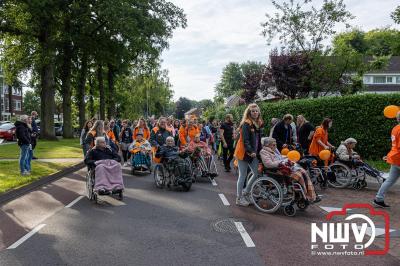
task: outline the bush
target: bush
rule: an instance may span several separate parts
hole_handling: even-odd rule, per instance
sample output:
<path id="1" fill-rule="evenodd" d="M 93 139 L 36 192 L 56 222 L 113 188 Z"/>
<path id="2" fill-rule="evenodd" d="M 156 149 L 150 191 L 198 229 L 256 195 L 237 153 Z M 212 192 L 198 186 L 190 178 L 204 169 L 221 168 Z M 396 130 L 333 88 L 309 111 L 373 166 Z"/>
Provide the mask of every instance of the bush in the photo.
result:
<path id="1" fill-rule="evenodd" d="M 260 103 L 261 113 L 266 124 L 265 131 L 266 135 L 270 129 L 269 123 L 273 117 L 282 118 L 285 114 L 289 113 L 295 116 L 301 114 L 315 126 L 319 126 L 325 116 L 333 118 L 333 126 L 329 131 L 329 141 L 336 147 L 344 140 L 349 137 L 357 139 L 358 143 L 356 150 L 364 157 L 370 159 L 381 159 L 390 149 L 391 141 L 390 136 L 391 130 L 396 124 L 395 119 L 388 119 L 383 116 L 383 109 L 390 104 L 400 105 L 400 94 L 361 94 L 359 95 L 317 98 L 315 99 L 305 99 L 267 103 L 269 102 Z M 234 115 L 236 121 L 239 121 L 245 107 L 241 106 L 227 111 Z"/>

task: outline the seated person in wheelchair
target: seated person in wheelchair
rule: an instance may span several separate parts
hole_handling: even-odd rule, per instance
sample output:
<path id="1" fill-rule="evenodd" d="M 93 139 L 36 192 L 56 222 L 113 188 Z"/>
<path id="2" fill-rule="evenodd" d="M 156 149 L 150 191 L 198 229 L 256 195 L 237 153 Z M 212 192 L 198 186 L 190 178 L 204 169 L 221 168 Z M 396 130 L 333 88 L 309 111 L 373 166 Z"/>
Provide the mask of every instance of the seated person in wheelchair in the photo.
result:
<path id="1" fill-rule="evenodd" d="M 91 170 L 95 169 L 95 186 L 94 188 L 96 191 L 103 192 L 107 190 L 119 190 L 123 189 L 123 184 L 121 164 L 120 163 L 121 159 L 119 155 L 108 146 L 106 145 L 106 141 L 104 137 L 97 137 L 95 140 L 95 146 L 87 153 L 84 161 L 87 166 Z"/>
<path id="2" fill-rule="evenodd" d="M 260 140 L 263 146 L 260 152 L 260 156 L 262 161 L 265 168 L 270 169 L 274 169 L 283 175 L 287 175 L 296 181 L 303 187 L 305 194 L 307 198 L 310 202 L 319 202 L 320 200 L 319 196 L 316 195 L 314 187 L 308 174 L 304 169 L 294 164 L 287 159 L 282 157 L 282 156 L 278 150 L 276 140 L 273 138 L 267 137 Z"/>
<path id="3" fill-rule="evenodd" d="M 361 157 L 354 150 L 355 147 L 357 143 L 356 139 L 353 138 L 349 138 L 344 141 L 341 144 L 336 151 L 336 154 L 340 161 L 349 166 L 352 168 L 355 167 L 362 166 L 365 172 L 369 175 L 373 177 L 381 177 L 385 178 L 382 175 L 383 173 L 376 169 L 371 166 L 365 162 L 361 160 Z"/>
<path id="4" fill-rule="evenodd" d="M 202 156 L 206 164 L 207 169 L 205 175 L 212 177 L 216 177 L 218 175 L 215 173 L 210 173 L 210 166 L 212 158 L 212 152 L 207 143 L 203 141 L 200 140 L 201 135 L 197 134 L 194 138 L 189 144 L 187 148 L 187 152 L 191 154 L 193 159 L 196 160 L 200 158 Z"/>
<path id="5" fill-rule="evenodd" d="M 179 150 L 177 146 L 175 146 L 175 141 L 173 137 L 171 136 L 170 136 L 166 138 L 166 143 L 162 146 L 159 147 L 156 153 L 155 157 L 158 158 L 162 158 L 162 161 L 167 161 L 172 160 L 179 157 Z"/>
<path id="6" fill-rule="evenodd" d="M 150 168 L 151 164 L 151 144 L 144 138 L 143 133 L 139 131 L 136 135 L 136 140 L 133 141 L 129 147 L 129 151 L 133 154 L 132 159 L 132 166 L 137 167 L 146 168 L 146 170 Z"/>
<path id="7" fill-rule="evenodd" d="M 336 155 L 337 155 L 340 161 L 347 162 L 351 162 L 355 165 L 359 164 L 361 162 L 360 157 L 354 150 L 355 146 L 356 146 L 357 142 L 354 138 L 349 138 L 344 141 L 341 144 L 336 151 Z"/>

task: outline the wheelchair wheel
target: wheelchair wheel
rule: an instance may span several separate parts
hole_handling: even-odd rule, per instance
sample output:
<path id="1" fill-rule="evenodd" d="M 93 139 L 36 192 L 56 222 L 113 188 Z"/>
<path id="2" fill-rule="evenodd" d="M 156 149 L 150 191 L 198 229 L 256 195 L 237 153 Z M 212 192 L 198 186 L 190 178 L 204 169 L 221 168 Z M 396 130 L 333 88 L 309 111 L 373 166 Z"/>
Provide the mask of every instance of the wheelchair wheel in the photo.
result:
<path id="1" fill-rule="evenodd" d="M 348 186 L 351 183 L 352 179 L 352 174 L 350 169 L 345 165 L 341 163 L 336 162 L 329 166 L 329 169 L 327 175 L 327 181 L 329 185 L 335 188 L 344 188 Z M 333 175 L 334 176 L 329 176 L 329 174 Z"/>
<path id="2" fill-rule="evenodd" d="M 298 208 L 302 210 L 305 210 L 308 206 L 309 205 L 308 201 L 305 200 L 305 199 L 301 199 L 296 202 L 298 203 L 296 203 Z"/>
<path id="3" fill-rule="evenodd" d="M 295 216 L 296 212 L 296 210 L 293 205 L 288 205 L 284 207 L 283 210 L 284 214 L 287 216 L 291 217 Z"/>
<path id="4" fill-rule="evenodd" d="M 86 193 L 87 197 L 89 200 L 93 200 L 94 198 L 95 193 L 93 191 L 94 184 L 93 181 L 94 181 L 92 177 L 93 173 L 92 170 L 89 170 L 86 176 Z"/>
<path id="5" fill-rule="evenodd" d="M 281 207 L 283 199 L 283 193 L 281 187 L 277 181 L 269 177 L 264 176 L 259 178 L 255 180 L 251 187 L 250 193 L 250 197 L 256 208 L 261 211 L 267 213 L 273 213 L 277 211 Z"/>
<path id="6" fill-rule="evenodd" d="M 157 188 L 163 188 L 165 184 L 165 175 L 163 166 L 161 164 L 157 164 L 155 167 L 154 172 L 154 176 L 155 184 Z"/>
<path id="7" fill-rule="evenodd" d="M 191 189 L 192 183 L 193 182 L 185 182 L 181 184 L 182 187 L 185 192 L 187 192 Z"/>

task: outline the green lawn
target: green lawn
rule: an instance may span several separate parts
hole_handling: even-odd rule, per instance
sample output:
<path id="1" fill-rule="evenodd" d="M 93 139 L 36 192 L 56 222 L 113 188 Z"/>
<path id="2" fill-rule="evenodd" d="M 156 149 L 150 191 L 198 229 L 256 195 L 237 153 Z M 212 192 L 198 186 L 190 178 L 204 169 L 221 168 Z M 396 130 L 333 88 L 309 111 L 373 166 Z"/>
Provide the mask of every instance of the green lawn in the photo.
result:
<path id="1" fill-rule="evenodd" d="M 381 160 L 377 161 L 367 160 L 366 162 L 375 168 L 381 171 L 388 172 L 390 168 L 390 164 L 387 164 L 385 161 Z"/>
<path id="2" fill-rule="evenodd" d="M 64 158 L 82 158 L 83 156 L 82 149 L 79 143 L 79 139 L 61 139 L 57 141 L 53 141 L 39 140 L 34 152 L 35 156 L 41 159 Z M 18 159 L 20 151 L 19 147 L 15 144 L 11 144 L 7 145 L 0 145 L 0 159 Z"/>
<path id="3" fill-rule="evenodd" d="M 17 188 L 30 183 L 43 177 L 57 172 L 61 170 L 66 167 L 73 165 L 75 163 L 56 163 L 42 162 L 32 161 L 32 171 L 30 176 L 21 176 L 19 169 L 19 161 L 0 161 L 0 193 L 3 193 L 11 189 Z"/>

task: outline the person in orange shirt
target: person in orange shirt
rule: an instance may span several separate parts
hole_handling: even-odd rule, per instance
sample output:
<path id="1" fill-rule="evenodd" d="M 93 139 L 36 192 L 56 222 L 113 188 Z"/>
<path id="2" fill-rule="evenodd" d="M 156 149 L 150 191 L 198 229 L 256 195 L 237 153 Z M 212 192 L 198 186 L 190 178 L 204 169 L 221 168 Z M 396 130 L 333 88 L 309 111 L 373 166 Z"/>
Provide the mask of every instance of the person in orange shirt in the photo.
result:
<path id="1" fill-rule="evenodd" d="M 398 124 L 392 130 L 391 134 L 392 146 L 390 152 L 382 159 L 391 165 L 390 171 L 389 172 L 389 176 L 384 182 L 377 193 L 373 203 L 378 207 L 386 208 L 391 206 L 385 204 L 384 200 L 385 194 L 389 189 L 390 187 L 394 185 L 400 176 L 400 112 L 398 112 L 396 117 Z"/>
<path id="2" fill-rule="evenodd" d="M 179 138 L 181 147 L 184 146 L 185 146 L 193 140 L 197 134 L 201 133 L 200 132 L 199 128 L 194 124 L 193 120 L 189 120 L 187 123 L 187 126 L 185 127 L 182 125 L 179 130 Z"/>
<path id="3" fill-rule="evenodd" d="M 137 136 L 138 133 L 141 132 L 143 137 L 145 140 L 149 140 L 150 138 L 150 131 L 144 119 L 145 118 L 140 118 L 137 125 L 134 130 L 133 135 L 133 140 L 136 140 Z"/>
<path id="4" fill-rule="evenodd" d="M 329 143 L 328 138 L 328 129 L 332 127 L 332 119 L 328 118 L 325 118 L 322 123 L 321 126 L 317 127 L 314 135 L 313 136 L 312 141 L 309 148 L 309 154 L 314 156 L 318 156 L 320 152 L 320 151 L 325 150 L 332 148 L 334 148 L 334 146 Z"/>

